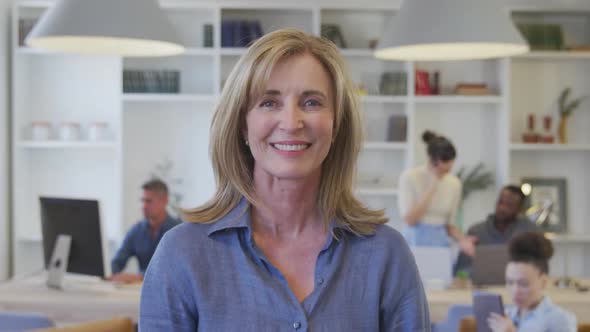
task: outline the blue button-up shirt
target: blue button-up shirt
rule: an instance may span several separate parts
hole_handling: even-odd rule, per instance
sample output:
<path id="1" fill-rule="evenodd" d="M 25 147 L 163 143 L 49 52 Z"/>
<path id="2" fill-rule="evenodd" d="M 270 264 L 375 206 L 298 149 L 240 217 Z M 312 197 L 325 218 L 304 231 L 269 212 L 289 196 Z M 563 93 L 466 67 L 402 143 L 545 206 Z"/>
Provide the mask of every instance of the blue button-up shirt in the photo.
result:
<path id="1" fill-rule="evenodd" d="M 273 331 L 430 331 L 427 302 L 414 259 L 406 243 L 398 232 L 387 226 L 378 226 L 374 236 L 360 237 L 346 231 L 332 222 L 330 231 L 338 235 L 338 239 L 330 235 L 317 258 L 315 273 L 315 289 L 300 303 L 279 270 L 266 258 L 253 241 L 249 205 L 244 199 L 227 216 L 212 224 L 183 223 L 166 234 L 160 244 L 145 275 L 141 298 L 139 326 L 141 332 L 160 331 Z"/>
<path id="2" fill-rule="evenodd" d="M 518 332 L 577 332 L 577 325 L 575 316 L 567 311 L 552 303 L 552 302 L 547 295 L 536 308 L 529 312 L 523 317 L 518 316 L 518 307 L 513 307 L 507 310 L 508 315 L 512 320 L 517 328 Z"/>
<path id="3" fill-rule="evenodd" d="M 131 257 L 135 256 L 138 260 L 140 272 L 144 273 L 155 251 L 157 246 L 164 234 L 172 228 L 180 223 L 177 219 L 167 216 L 163 224 L 161 225 L 154 238 L 152 238 L 149 223 L 146 219 L 142 220 L 135 224 L 128 232 L 125 237 L 121 246 L 114 257 L 111 263 L 111 269 L 113 273 L 118 273 L 122 271 Z"/>

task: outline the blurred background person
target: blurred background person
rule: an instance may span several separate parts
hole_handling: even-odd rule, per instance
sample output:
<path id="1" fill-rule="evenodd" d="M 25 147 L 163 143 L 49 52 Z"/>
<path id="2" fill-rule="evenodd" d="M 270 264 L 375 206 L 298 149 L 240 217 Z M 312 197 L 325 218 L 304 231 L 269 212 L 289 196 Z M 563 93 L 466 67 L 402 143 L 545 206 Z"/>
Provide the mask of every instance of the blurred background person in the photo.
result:
<path id="1" fill-rule="evenodd" d="M 109 280 L 128 283 L 135 282 L 141 282 L 144 274 L 157 246 L 165 233 L 181 222 L 168 214 L 166 209 L 168 204 L 168 200 L 169 194 L 167 186 L 164 182 L 158 179 L 154 179 L 147 182 L 142 185 L 142 210 L 144 218 L 136 223 L 127 233 L 120 247 L 111 262 L 112 275 Z M 131 257 L 135 257 L 139 265 L 139 273 L 126 273 L 122 272 L 125 268 L 128 262 Z"/>
<path id="2" fill-rule="evenodd" d="M 398 201 L 400 212 L 405 224 L 402 234 L 410 246 L 425 246 L 450 247 L 453 240 L 457 243 L 462 252 L 469 256 L 474 256 L 474 237 L 464 236 L 460 230 L 453 225 L 461 199 L 462 191 L 462 184 L 458 177 L 450 173 L 457 154 L 454 146 L 446 137 L 438 135 L 431 131 L 427 130 L 421 135 L 427 147 L 428 160 L 427 164 L 406 170 L 400 175 L 399 184 L 400 191 Z"/>
<path id="3" fill-rule="evenodd" d="M 548 332 L 577 332 L 577 324 L 575 315 L 552 303 L 551 299 L 544 293 L 550 282 L 549 274 L 549 260 L 553 255 L 553 246 L 550 240 L 546 239 L 542 233 L 536 232 L 525 232 L 514 236 L 510 242 L 510 260 L 506 268 L 506 284 L 514 305 L 507 310 L 507 315 L 503 316 L 492 313 L 488 321 L 489 326 L 493 332 L 535 332 L 539 331 Z"/>

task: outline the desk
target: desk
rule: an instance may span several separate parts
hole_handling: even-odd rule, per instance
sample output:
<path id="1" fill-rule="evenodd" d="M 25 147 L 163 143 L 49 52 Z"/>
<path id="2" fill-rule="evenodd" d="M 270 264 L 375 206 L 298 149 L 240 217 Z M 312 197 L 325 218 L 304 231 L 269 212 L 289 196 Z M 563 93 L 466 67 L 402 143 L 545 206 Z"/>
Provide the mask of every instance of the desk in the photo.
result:
<path id="1" fill-rule="evenodd" d="M 115 287 L 108 283 L 81 281 L 77 279 L 66 278 L 66 283 L 71 287 L 65 291 L 50 289 L 45 286 L 46 275 L 42 275 L 21 280 L 8 282 L 0 285 L 0 310 L 11 311 L 31 311 L 43 313 L 47 315 L 60 325 L 90 321 L 122 316 L 131 318 L 137 322 L 139 315 L 140 285 L 135 285 Z M 453 289 L 451 290 L 427 290 L 427 295 L 432 322 L 442 321 L 446 316 L 448 309 L 452 304 L 472 304 L 472 290 L 466 289 Z M 581 293 L 568 289 L 550 288 L 547 292 L 553 302 L 575 314 L 579 321 L 590 321 L 590 292 Z M 504 302 L 510 305 L 511 301 L 504 286 L 485 289 L 485 290 L 502 294 Z"/>
<path id="2" fill-rule="evenodd" d="M 139 316 L 139 304 L 141 285 L 129 285 L 115 286 L 111 283 L 98 281 L 92 279 L 69 276 L 65 278 L 65 290 L 61 291 L 49 288 L 45 285 L 46 275 L 44 274 L 20 280 L 13 280 L 0 285 L 0 311 L 29 311 L 42 313 L 47 315 L 59 325 L 64 325 L 124 316 L 137 321 Z"/>
<path id="3" fill-rule="evenodd" d="M 443 321 L 447 315 L 448 309 L 452 304 L 472 304 L 472 290 L 465 289 L 459 290 L 451 289 L 453 290 L 427 290 L 427 296 L 429 305 L 431 322 Z M 546 293 L 551 298 L 552 302 L 575 314 L 579 322 L 590 322 L 590 292 L 578 292 L 572 289 L 567 289 L 549 288 Z M 503 299 L 504 304 L 512 304 L 510 297 L 505 287 L 491 287 L 480 290 L 493 292 L 501 294 Z"/>

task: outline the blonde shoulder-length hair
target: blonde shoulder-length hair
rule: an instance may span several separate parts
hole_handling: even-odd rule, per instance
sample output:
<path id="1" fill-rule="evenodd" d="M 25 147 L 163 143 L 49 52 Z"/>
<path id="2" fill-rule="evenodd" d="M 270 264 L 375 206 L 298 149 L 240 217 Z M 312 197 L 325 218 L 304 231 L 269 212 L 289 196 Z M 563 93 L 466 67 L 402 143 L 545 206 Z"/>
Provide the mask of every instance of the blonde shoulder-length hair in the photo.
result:
<path id="1" fill-rule="evenodd" d="M 324 66 L 332 81 L 334 93 L 334 141 L 327 156 L 322 165 L 322 177 L 320 181 L 318 197 L 318 205 L 327 227 L 330 220 L 335 219 L 338 224 L 356 234 L 363 235 L 373 234 L 377 225 L 387 222 L 382 210 L 371 210 L 364 206 L 353 194 L 353 184 L 355 179 L 357 158 L 362 145 L 364 124 L 359 108 L 358 97 L 343 60 L 334 44 L 324 39 L 293 29 L 282 29 L 268 34 L 256 41 L 240 59 L 231 72 L 224 87 L 211 125 L 210 144 L 210 154 L 217 187 L 215 195 L 202 206 L 184 211 L 184 217 L 186 221 L 198 223 L 212 223 L 223 217 L 236 207 L 243 196 L 254 206 L 261 204 L 255 194 L 252 181 L 254 160 L 243 136 L 246 114 L 257 99 L 264 91 L 274 66 L 285 58 L 306 53 L 312 55 Z"/>

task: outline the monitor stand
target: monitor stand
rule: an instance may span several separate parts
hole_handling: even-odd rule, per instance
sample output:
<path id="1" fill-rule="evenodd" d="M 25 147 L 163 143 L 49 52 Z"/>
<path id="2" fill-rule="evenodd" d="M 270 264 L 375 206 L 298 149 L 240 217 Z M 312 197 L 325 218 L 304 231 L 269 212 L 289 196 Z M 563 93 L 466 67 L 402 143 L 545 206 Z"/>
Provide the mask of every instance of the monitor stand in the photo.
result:
<path id="1" fill-rule="evenodd" d="M 48 268 L 47 286 L 53 288 L 59 289 L 63 289 L 63 284 L 64 276 L 67 270 L 69 255 L 71 244 L 71 235 L 66 235 L 60 234 L 57 238 L 52 255 L 51 259 L 47 268 Z"/>

